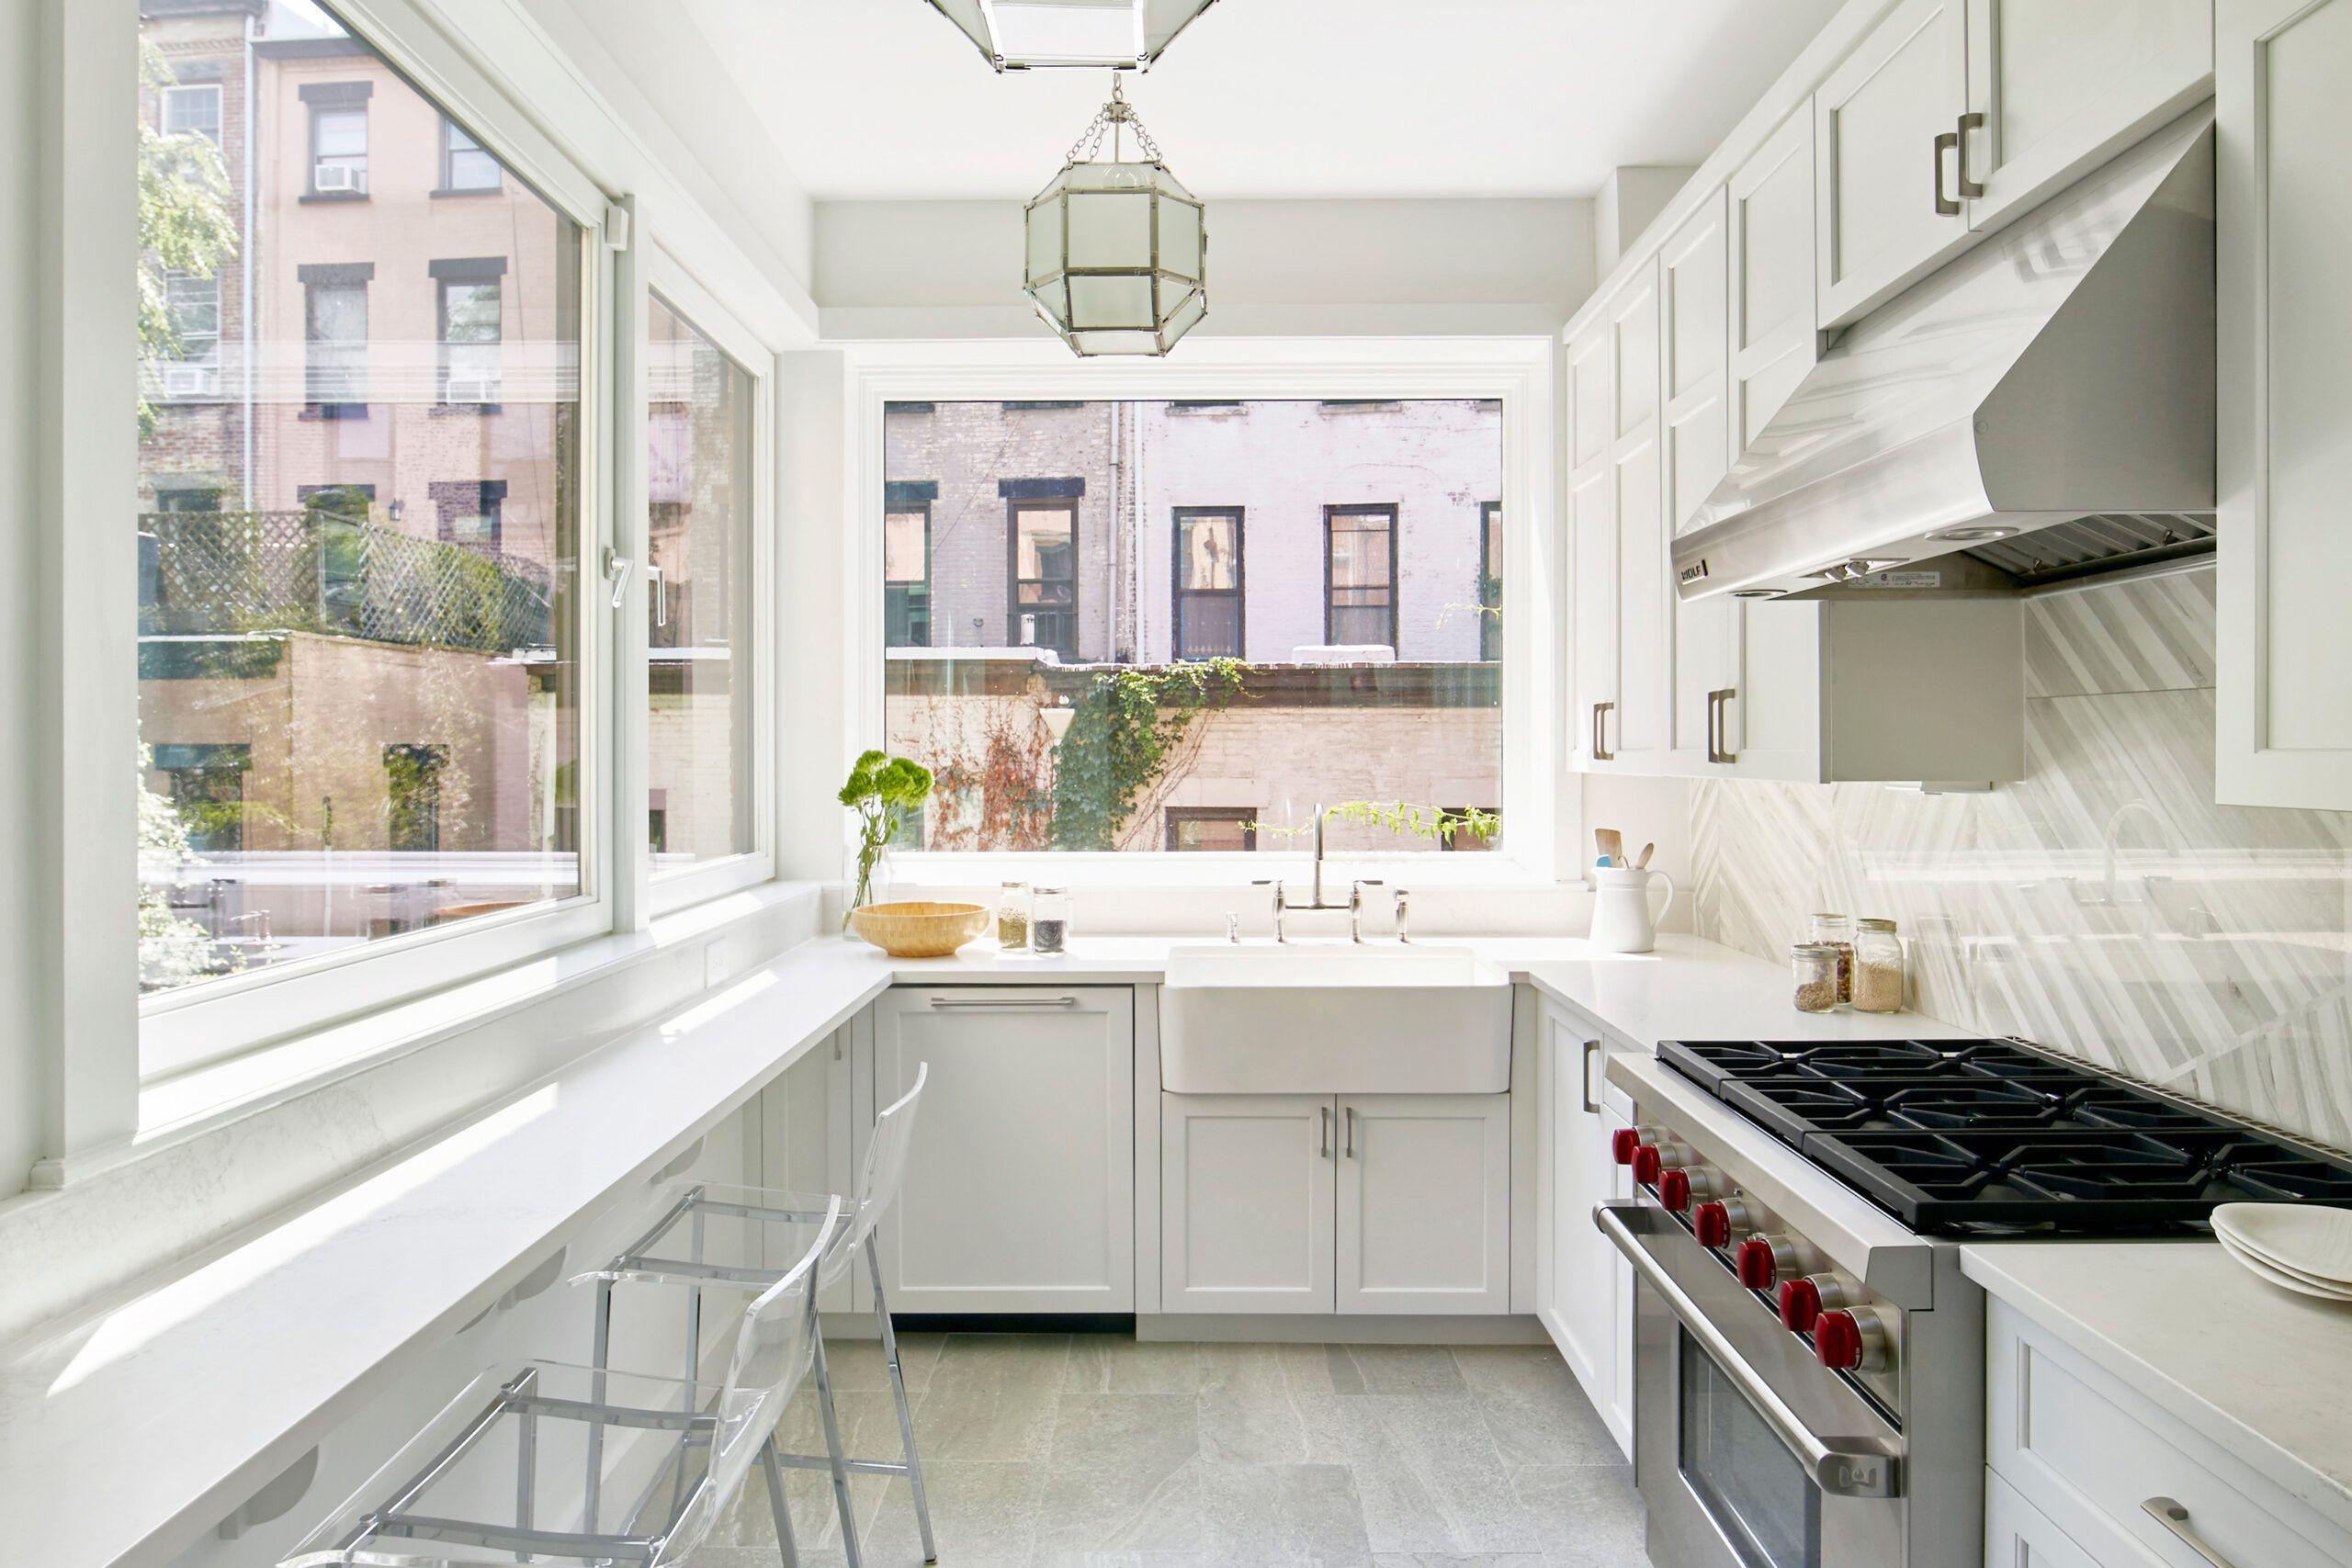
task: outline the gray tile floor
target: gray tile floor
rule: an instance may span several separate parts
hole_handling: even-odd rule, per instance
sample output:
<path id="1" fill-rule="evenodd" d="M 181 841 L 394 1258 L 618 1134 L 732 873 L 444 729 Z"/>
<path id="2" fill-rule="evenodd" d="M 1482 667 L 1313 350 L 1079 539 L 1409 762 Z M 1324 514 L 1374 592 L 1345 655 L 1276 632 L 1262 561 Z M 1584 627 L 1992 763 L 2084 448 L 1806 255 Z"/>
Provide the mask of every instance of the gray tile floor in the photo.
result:
<path id="1" fill-rule="evenodd" d="M 1641 1568 L 1642 1513 L 1627 1464 L 1551 1348 L 1156 1344 L 1107 1336 L 912 1336 L 901 1343 L 943 1565 L 984 1568 Z M 836 1341 L 830 1346 L 845 1438 L 859 1457 L 897 1457 L 895 1420 L 876 1346 Z M 853 1493 L 867 1562 L 876 1568 L 906 1568 L 922 1558 L 905 1482 L 859 1476 Z M 713 1545 L 711 1568 L 774 1568 L 778 1562 L 763 1492 L 753 1479 Z M 833 1568 L 842 1561 L 827 1479 L 800 1472 L 790 1483 L 793 1517 L 808 1568 Z M 785 1436 L 800 1451 L 822 1451 L 806 1393 L 787 1417 Z"/>

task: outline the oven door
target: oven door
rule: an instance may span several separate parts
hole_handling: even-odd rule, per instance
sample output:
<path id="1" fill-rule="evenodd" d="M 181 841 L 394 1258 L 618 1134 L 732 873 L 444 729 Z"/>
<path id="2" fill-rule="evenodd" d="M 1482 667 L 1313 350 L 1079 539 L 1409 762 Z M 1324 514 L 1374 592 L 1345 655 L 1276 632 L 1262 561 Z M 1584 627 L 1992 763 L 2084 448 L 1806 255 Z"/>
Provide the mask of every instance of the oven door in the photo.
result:
<path id="1" fill-rule="evenodd" d="M 1804 1342 L 1786 1333 L 1716 1258 L 1657 1207 L 1616 1201 L 1595 1211 L 1596 1224 L 1634 1263 L 1635 1277 L 1635 1478 L 1648 1511 L 1647 1551 L 1657 1568 L 1905 1568 L 1907 1549 L 1900 1435 L 1860 1394 L 1815 1361 Z"/>

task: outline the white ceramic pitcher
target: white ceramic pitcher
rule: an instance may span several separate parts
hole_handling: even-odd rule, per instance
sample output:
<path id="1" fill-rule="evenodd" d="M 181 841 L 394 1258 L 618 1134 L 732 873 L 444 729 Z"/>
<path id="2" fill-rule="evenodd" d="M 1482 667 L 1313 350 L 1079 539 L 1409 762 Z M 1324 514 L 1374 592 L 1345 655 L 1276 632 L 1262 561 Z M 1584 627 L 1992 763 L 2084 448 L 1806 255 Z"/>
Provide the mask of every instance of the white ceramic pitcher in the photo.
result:
<path id="1" fill-rule="evenodd" d="M 1675 897 L 1675 885 L 1664 872 L 1627 866 L 1595 867 L 1596 893 L 1590 933 L 1592 944 L 1609 951 L 1632 953 L 1647 953 L 1654 949 L 1657 922 L 1662 921 Z M 1654 878 L 1666 884 L 1668 897 L 1654 917 L 1649 907 L 1650 885 Z"/>

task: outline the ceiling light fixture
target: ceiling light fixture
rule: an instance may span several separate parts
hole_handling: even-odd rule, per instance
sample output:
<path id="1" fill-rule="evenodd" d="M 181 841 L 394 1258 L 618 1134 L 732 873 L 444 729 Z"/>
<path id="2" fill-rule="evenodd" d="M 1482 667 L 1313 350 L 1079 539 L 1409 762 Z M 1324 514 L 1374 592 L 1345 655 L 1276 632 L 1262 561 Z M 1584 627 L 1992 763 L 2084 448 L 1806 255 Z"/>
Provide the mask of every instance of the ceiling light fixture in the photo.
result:
<path id="1" fill-rule="evenodd" d="M 1024 289 L 1048 325 L 1080 356 L 1120 355 L 1163 355 L 1206 314 L 1204 205 L 1170 175 L 1114 75 L 1112 96 L 1073 145 L 1059 174 L 1026 207 Z M 1143 161 L 1123 161 L 1123 136 L 1131 126 Z M 1112 139 L 1112 159 L 1096 161 L 1106 132 Z"/>
<path id="2" fill-rule="evenodd" d="M 1089 66 L 1147 71 L 1173 39 L 1216 0 L 929 0 L 930 5 L 972 40 L 995 71 Z"/>

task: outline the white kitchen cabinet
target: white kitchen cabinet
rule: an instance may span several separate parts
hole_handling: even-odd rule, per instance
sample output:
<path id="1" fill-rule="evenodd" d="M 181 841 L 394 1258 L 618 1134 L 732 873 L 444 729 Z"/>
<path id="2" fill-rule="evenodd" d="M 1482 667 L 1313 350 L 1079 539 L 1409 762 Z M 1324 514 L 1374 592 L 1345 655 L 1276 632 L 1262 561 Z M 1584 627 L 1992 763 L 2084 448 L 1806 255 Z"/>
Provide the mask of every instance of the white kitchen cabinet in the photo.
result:
<path id="1" fill-rule="evenodd" d="M 1970 235 L 1956 182 L 1958 130 L 1967 105 L 1966 0 L 1903 0 L 1815 89 L 1815 104 L 1816 323 L 1826 329 L 1850 321 L 1967 245 Z"/>
<path id="2" fill-rule="evenodd" d="M 1567 348 L 1566 369 L 1567 434 L 1572 464 L 1569 485 L 1570 593 L 1573 609 L 1571 691 L 1574 696 L 1566 728 L 1579 766 L 1589 767 L 1611 761 L 1603 732 L 1618 700 L 1617 556 L 1612 449 L 1611 344 L 1609 333 L 1597 329 Z"/>
<path id="3" fill-rule="evenodd" d="M 1382 1095 L 1341 1097 L 1337 1102 L 1340 1143 L 1337 1242 L 1337 1311 L 1345 1314 L 1503 1314 L 1510 1307 L 1510 1096 L 1498 1095 Z"/>
<path id="4" fill-rule="evenodd" d="M 1612 488 L 1617 581 L 1618 695 L 1613 725 L 1602 724 L 1602 744 L 1629 772 L 1647 771 L 1670 750 L 1666 708 L 1670 592 L 1668 582 L 1670 553 L 1664 525 L 1660 432 L 1662 423 L 1658 269 L 1654 264 L 1627 280 L 1602 318 L 1612 343 Z"/>
<path id="5" fill-rule="evenodd" d="M 1602 1199 L 1630 1195 L 1630 1184 L 1611 1156 L 1611 1134 L 1627 1123 L 1632 1107 L 1602 1080 L 1606 1054 L 1599 1035 L 1561 1010 L 1547 1006 L 1543 1015 L 1538 1050 L 1537 1308 L 1539 1317 L 1592 1404 L 1623 1446 L 1630 1443 L 1632 1394 L 1632 1280 L 1630 1267 L 1592 1224 L 1591 1212 Z"/>
<path id="6" fill-rule="evenodd" d="M 2218 800 L 2228 805 L 2337 809 L 2352 807 L 2352 617 L 2344 614 L 2344 583 L 2352 581 L 2352 533 L 2343 502 L 2352 485 L 2352 293 L 2343 282 L 2352 223 L 2352 184 L 2345 177 L 2341 151 L 2352 136 L 2352 0 L 2220 0 L 2216 15 L 2218 375 Z"/>
<path id="7" fill-rule="evenodd" d="M 876 1110 L 898 1099 L 925 1062 L 931 1068 L 901 1196 L 880 1234 L 884 1279 L 895 1311 L 908 1313 L 1124 1313 L 1135 1310 L 1133 992 L 1125 987 L 895 987 L 874 1005 L 871 1091 L 863 1098 L 858 1161 Z"/>
<path id="8" fill-rule="evenodd" d="M 1963 127 L 1954 187 L 1963 195 L 1969 229 L 1987 231 L 2063 188 L 2191 107 L 2211 92 L 2213 65 L 2213 0 L 1967 0 L 1967 97 L 1972 118 Z"/>
<path id="9" fill-rule="evenodd" d="M 1337 1148 L 1335 1102 L 1329 1096 L 1233 1096 L 1161 1094 L 1161 1311 L 1179 1313 L 1331 1313 L 1335 1308 Z"/>
<path id="10" fill-rule="evenodd" d="M 1985 1495 L 1985 1568 L 2102 1568 L 2088 1553 L 1998 1476 L 1987 1471 Z"/>
<path id="11" fill-rule="evenodd" d="M 1660 254 L 1662 428 L 1666 533 L 1683 531 L 1725 472 L 1731 457 L 1727 394 L 1729 378 L 1727 194 L 1720 191 L 1669 237 Z M 1682 602 L 1673 592 L 1669 574 L 1664 592 L 1671 627 L 1670 672 L 1665 687 L 1667 747 L 1681 768 L 1702 766 L 1710 758 L 1713 690 L 1707 682 L 1720 664 L 1735 615 L 1733 601 Z"/>
<path id="12" fill-rule="evenodd" d="M 1810 105 L 1799 108 L 1742 164 L 1727 183 L 1729 437 L 1728 461 L 1736 464 L 1818 359 L 1821 335 L 1816 327 L 1814 120 Z"/>

